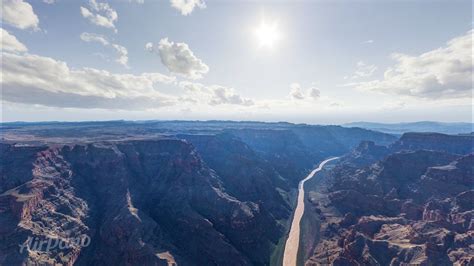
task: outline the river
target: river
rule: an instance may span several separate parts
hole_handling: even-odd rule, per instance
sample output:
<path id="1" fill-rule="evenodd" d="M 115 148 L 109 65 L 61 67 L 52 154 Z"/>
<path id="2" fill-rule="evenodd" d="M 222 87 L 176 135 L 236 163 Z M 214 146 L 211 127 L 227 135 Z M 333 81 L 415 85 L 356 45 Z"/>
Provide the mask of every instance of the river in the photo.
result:
<path id="1" fill-rule="evenodd" d="M 318 168 L 314 169 L 308 176 L 299 182 L 298 188 L 298 193 L 297 204 L 290 229 L 290 232 L 285 245 L 283 260 L 283 266 L 296 266 L 300 239 L 300 223 L 304 212 L 305 206 L 304 195 L 305 197 L 304 188 L 304 183 L 308 180 L 314 177 L 316 173 L 320 171 L 324 166 L 327 162 L 338 159 L 338 157 L 334 157 L 324 161 L 319 164 Z"/>

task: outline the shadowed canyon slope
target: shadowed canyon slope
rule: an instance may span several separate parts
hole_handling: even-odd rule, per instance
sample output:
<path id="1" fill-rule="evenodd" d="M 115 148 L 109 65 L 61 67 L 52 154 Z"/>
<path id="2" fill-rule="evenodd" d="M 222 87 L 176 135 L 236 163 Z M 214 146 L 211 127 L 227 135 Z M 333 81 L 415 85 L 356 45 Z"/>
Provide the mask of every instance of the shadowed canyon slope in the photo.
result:
<path id="1" fill-rule="evenodd" d="M 325 157 L 347 152 L 363 140 L 374 141 L 380 144 L 388 144 L 396 140 L 393 136 L 372 131 L 331 126 L 311 126 L 282 123 L 182 122 L 117 122 L 79 123 L 7 124 L 2 126 L 0 197 L 0 264 L 15 265 L 26 263 L 85 265 L 97 264 L 118 265 L 132 264 L 151 265 L 164 265 L 175 262 L 181 265 L 267 265 L 280 240 L 286 233 L 297 182 L 316 164 Z M 28 248 L 22 252 L 18 246 L 33 238 L 39 241 L 52 238 L 65 240 L 79 235 L 87 235 L 92 239 L 89 246 L 71 244 L 65 249 L 40 250 Z"/>
<path id="2" fill-rule="evenodd" d="M 309 265 L 331 263 L 336 265 L 359 264 L 369 265 L 434 264 L 439 265 L 457 263 L 465 266 L 473 263 L 472 237 L 473 233 L 473 136 L 426 133 L 406 133 L 398 139 L 392 135 L 356 128 L 298 125 L 283 123 L 227 122 L 212 121 L 208 122 L 137 122 L 116 121 L 112 122 L 2 124 L 2 141 L 0 147 L 0 265 L 40 264 L 93 265 L 261 265 L 276 263 L 281 259 L 281 247 L 289 230 L 298 182 L 322 160 L 331 156 L 344 155 L 333 167 L 308 184 L 308 206 L 302 219 L 303 232 L 313 232 L 303 237 L 305 252 L 305 263 Z M 86 247 L 73 242 L 65 248 L 41 249 L 34 246 L 21 249 L 32 237 L 36 243 L 50 239 L 67 240 L 82 235 L 90 236 L 90 243 Z M 306 222 L 315 217 L 320 221 Z"/>

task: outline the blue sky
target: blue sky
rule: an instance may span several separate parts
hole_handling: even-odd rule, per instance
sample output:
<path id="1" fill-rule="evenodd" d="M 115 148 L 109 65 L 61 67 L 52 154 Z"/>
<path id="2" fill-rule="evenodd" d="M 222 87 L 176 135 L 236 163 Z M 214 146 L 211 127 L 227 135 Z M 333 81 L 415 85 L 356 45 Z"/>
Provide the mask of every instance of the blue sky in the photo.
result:
<path id="1" fill-rule="evenodd" d="M 79 1 L 53 0 L 45 1 L 3 0 L 4 11 L 10 6 L 24 8 L 35 18 L 28 20 L 12 11 L 2 13 L 2 29 L 11 37 L 27 49 L 8 48 L 11 43 L 2 42 L 2 121 L 142 119 L 223 119 L 284 121 L 330 124 L 364 120 L 384 122 L 427 120 L 450 121 L 472 121 L 472 48 L 472 6 L 470 1 L 204 1 L 200 0 L 144 1 Z M 274 27 L 278 38 L 269 46 L 260 46 L 258 30 L 263 20 Z M 97 13 L 107 19 L 100 22 L 92 20 Z M 89 10 L 90 16 L 81 11 L 81 7 Z"/>

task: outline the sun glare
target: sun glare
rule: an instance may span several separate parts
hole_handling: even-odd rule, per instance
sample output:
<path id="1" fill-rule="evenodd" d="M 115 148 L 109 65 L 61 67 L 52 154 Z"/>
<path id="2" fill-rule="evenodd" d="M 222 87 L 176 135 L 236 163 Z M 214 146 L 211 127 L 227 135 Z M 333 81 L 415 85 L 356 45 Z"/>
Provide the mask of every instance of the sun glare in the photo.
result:
<path id="1" fill-rule="evenodd" d="M 263 20 L 260 24 L 255 30 L 255 34 L 260 47 L 263 47 L 272 48 L 275 44 L 280 38 L 280 34 L 278 30 L 278 25 L 276 22 L 268 23 Z"/>

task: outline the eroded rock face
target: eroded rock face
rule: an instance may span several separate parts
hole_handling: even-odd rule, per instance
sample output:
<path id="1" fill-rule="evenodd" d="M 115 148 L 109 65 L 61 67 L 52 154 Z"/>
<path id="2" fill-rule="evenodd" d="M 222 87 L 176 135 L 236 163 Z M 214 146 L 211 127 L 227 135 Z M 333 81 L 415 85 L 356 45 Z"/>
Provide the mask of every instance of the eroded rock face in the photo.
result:
<path id="1" fill-rule="evenodd" d="M 290 183 L 280 175 L 272 166 L 272 165 L 256 154 L 250 147 L 234 136 L 229 134 L 219 134 L 217 135 L 178 135 L 177 137 L 186 140 L 194 145 L 206 164 L 215 171 L 222 181 L 225 191 L 230 195 L 245 201 L 260 202 L 262 207 L 269 211 L 276 219 L 288 219 L 291 214 L 291 208 L 288 201 L 280 191 L 288 192 L 290 189 Z"/>
<path id="2" fill-rule="evenodd" d="M 390 149 L 386 146 L 378 145 L 371 141 L 362 141 L 359 145 L 348 154 L 342 158 L 342 162 L 347 166 L 358 167 L 368 166 L 376 162 L 381 159 L 390 154 Z"/>
<path id="3" fill-rule="evenodd" d="M 471 238 L 474 234 L 474 174 L 474 154 L 469 154 L 471 147 L 462 146 L 473 141 L 462 136 L 453 141 L 453 146 L 448 146 L 452 139 L 459 136 L 449 136 L 449 139 L 433 140 L 433 134 L 428 134 L 425 140 L 419 136 L 406 136 L 399 142 L 386 149 L 376 147 L 370 143 L 363 143 L 353 152 L 342 159 L 342 163 L 334 168 L 328 194 L 330 205 L 341 214 L 339 219 L 325 219 L 325 212 L 321 213 L 321 220 L 331 220 L 322 226 L 322 238 L 316 247 L 313 256 L 305 263 L 309 265 L 333 264 L 338 265 L 405 265 L 409 264 L 426 265 L 472 265 L 474 261 L 474 251 Z M 430 150 L 416 150 L 430 148 Z"/>
<path id="4" fill-rule="evenodd" d="M 290 193 L 295 190 L 300 179 L 322 159 L 347 152 L 362 140 L 371 140 L 377 143 L 387 144 L 397 140 L 394 136 L 368 130 L 330 126 L 295 125 L 290 123 L 162 121 L 135 122 L 121 121 L 102 122 L 24 124 L 1 128 L 5 131 L 0 148 L 0 264 L 15 265 L 26 263 L 84 265 L 124 264 L 161 265 L 177 263 L 183 265 L 268 265 L 278 242 L 285 235 L 284 225 L 291 215 Z M 21 253 L 18 244 L 25 243 L 33 236 L 38 241 L 48 238 L 66 240 L 78 235 L 88 235 L 92 240 L 86 248 L 76 244 L 64 249 L 45 252 L 30 248 Z"/>
<path id="5" fill-rule="evenodd" d="M 273 216 L 259 204 L 251 201 L 242 201 L 226 193 L 217 174 L 205 165 L 192 145 L 184 141 L 174 139 L 148 140 L 53 147 L 36 150 L 5 145 L 4 156 L 9 156 L 9 152 L 13 151 L 18 161 L 25 160 L 32 177 L 17 180 L 23 184 L 3 191 L 0 196 L 1 226 L 0 265 L 17 265 L 29 262 L 51 265 L 55 263 L 85 265 L 97 264 L 120 265 L 130 264 L 151 265 L 165 265 L 172 261 L 179 263 L 200 265 L 217 264 L 223 265 L 234 264 L 244 265 L 268 263 L 271 251 L 284 231 Z M 76 246 L 44 252 L 25 250 L 21 254 L 18 245 L 32 236 L 42 239 L 53 236 L 66 239 L 84 233 L 92 239 L 88 247 Z M 2 171 L 2 180 L 11 180 L 16 174 L 11 171 Z M 8 182 L 2 182 L 2 187 L 11 187 Z"/>
<path id="6" fill-rule="evenodd" d="M 250 147 L 258 154 L 267 161 L 286 179 L 290 181 L 293 186 L 297 185 L 301 177 L 305 175 L 306 172 L 312 168 L 316 161 L 320 161 L 324 157 L 317 151 L 313 152 L 307 148 L 297 134 L 291 130 L 264 130 L 243 129 L 239 130 L 233 130 L 229 132 L 239 138 Z"/>
<path id="7" fill-rule="evenodd" d="M 62 249 L 53 249 L 47 254 L 43 252 L 36 252 L 28 248 L 21 248 L 20 245 L 27 243 L 31 239 L 32 243 L 28 247 L 41 245 L 40 249 L 45 250 L 45 243 L 40 243 L 49 239 L 65 241 L 88 232 L 88 227 L 84 222 L 89 211 L 87 203 L 83 198 L 77 196 L 72 185 L 73 176 L 70 166 L 59 153 L 59 149 L 51 148 L 37 148 L 8 146 L 2 156 L 8 157 L 11 151 L 14 155 L 17 163 L 21 162 L 22 168 L 16 172 L 14 168 L 2 172 L 2 179 L 6 181 L 14 179 L 18 174 L 25 174 L 29 172 L 21 185 L 3 191 L 0 195 L 0 222 L 1 226 L 0 235 L 0 264 L 5 265 L 36 264 L 57 264 L 72 265 L 80 255 L 81 247 L 78 243 Z M 4 183 L 3 187 L 10 187 Z"/>

